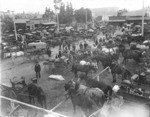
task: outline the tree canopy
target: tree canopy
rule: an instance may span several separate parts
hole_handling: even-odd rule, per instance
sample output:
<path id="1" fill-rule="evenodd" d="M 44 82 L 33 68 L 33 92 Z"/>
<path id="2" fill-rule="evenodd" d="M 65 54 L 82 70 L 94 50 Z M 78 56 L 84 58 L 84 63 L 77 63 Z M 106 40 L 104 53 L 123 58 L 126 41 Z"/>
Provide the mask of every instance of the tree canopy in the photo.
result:
<path id="1" fill-rule="evenodd" d="M 55 15 L 53 11 L 49 8 L 46 7 L 45 12 L 42 17 L 43 17 L 43 20 L 49 20 L 47 21 L 55 20 Z"/>
<path id="2" fill-rule="evenodd" d="M 61 3 L 60 10 L 59 15 L 58 13 L 59 18 L 59 22 L 62 24 L 68 24 L 66 23 L 70 24 L 72 22 L 73 16 L 73 10 L 74 12 L 72 5 L 72 3 L 67 3 L 66 7 L 64 3 Z"/>
<path id="3" fill-rule="evenodd" d="M 8 15 L 4 15 L 3 18 L 1 15 L 1 19 L 2 25 L 1 23 L 2 28 L 1 32 L 2 30 L 2 33 L 5 33 L 6 31 L 10 31 L 9 32 L 13 30 L 14 30 L 13 19 L 13 18 Z"/>
<path id="4" fill-rule="evenodd" d="M 123 10 L 119 10 L 117 14 L 117 16 L 122 16 L 123 14 L 128 12 L 127 9 L 121 9 Z"/>
<path id="5" fill-rule="evenodd" d="M 85 23 L 86 21 L 86 11 L 87 13 L 87 21 L 91 21 L 92 19 L 92 13 L 90 9 L 81 8 L 77 10 L 75 10 L 75 15 L 74 13 L 75 18 L 77 21 L 77 22 L 81 23 Z"/>

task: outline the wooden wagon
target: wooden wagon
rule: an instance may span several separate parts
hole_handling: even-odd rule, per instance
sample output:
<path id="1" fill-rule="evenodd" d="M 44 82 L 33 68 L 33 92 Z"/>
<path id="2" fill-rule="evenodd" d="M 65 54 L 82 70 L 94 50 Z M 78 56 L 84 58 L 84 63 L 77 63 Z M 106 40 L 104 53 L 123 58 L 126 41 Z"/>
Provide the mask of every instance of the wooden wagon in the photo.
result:
<path id="1" fill-rule="evenodd" d="M 150 90 L 148 89 L 144 89 L 144 86 L 142 89 L 140 86 L 128 84 L 129 83 L 125 84 L 127 83 L 121 83 L 120 90 L 118 91 L 118 95 L 120 95 L 126 100 L 129 102 L 133 102 L 143 104 L 150 107 Z M 142 94 L 139 94 L 135 92 L 139 89 L 143 90 L 142 91 Z"/>
<path id="2" fill-rule="evenodd" d="M 64 68 L 70 70 L 71 69 L 70 66 L 71 68 L 71 63 L 72 63 L 70 59 L 64 56 L 60 57 L 62 58 L 48 60 L 43 63 L 45 70 L 47 73 L 49 71 L 53 63 L 54 63 L 55 67 L 58 68 Z"/>

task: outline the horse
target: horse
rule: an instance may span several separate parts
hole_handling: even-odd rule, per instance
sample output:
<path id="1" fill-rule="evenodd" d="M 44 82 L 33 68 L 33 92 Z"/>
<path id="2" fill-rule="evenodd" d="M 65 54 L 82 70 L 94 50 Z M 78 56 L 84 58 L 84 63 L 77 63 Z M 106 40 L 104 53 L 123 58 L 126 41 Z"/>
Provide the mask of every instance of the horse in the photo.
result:
<path id="1" fill-rule="evenodd" d="M 92 70 L 96 72 L 98 68 L 98 67 L 92 64 L 93 63 L 82 65 L 78 63 L 73 63 L 72 68 L 72 72 L 74 72 L 75 76 L 76 77 L 77 77 L 77 73 L 78 71 L 86 73 L 86 75 Z"/>
<path id="2" fill-rule="evenodd" d="M 140 58 L 142 58 L 143 53 L 141 52 L 143 51 L 141 51 L 137 48 L 132 49 L 134 48 L 128 49 L 127 50 L 123 44 L 120 44 L 119 47 L 119 51 L 121 52 L 124 59 L 123 58 L 123 63 L 125 63 L 126 64 L 128 59 L 133 59 L 137 62 L 140 62 Z"/>
<path id="3" fill-rule="evenodd" d="M 101 54 L 97 55 L 91 58 L 93 62 L 95 59 L 97 63 L 101 62 L 104 69 L 109 66 L 110 66 L 113 61 L 115 60 L 116 61 L 119 57 L 119 55 L 117 54 L 112 55 L 110 54 L 108 55 L 104 54 Z"/>
<path id="4" fill-rule="evenodd" d="M 126 49 L 122 54 L 123 58 L 124 56 L 123 63 L 127 64 L 126 63 L 128 59 L 134 59 L 137 63 L 140 62 L 140 58 L 142 58 L 142 52 L 138 50 L 134 50 Z"/>
<path id="5" fill-rule="evenodd" d="M 116 63 L 112 63 L 109 67 L 110 67 L 113 78 L 113 82 L 116 82 L 116 74 L 121 75 L 122 75 L 122 80 L 127 79 L 131 76 L 131 72 L 125 67 Z"/>
<path id="6" fill-rule="evenodd" d="M 86 85 L 92 88 L 97 88 L 101 89 L 104 93 L 105 94 L 105 98 L 111 99 L 112 93 L 112 87 L 104 82 L 102 81 L 98 81 L 94 79 L 88 77 L 84 74 L 80 74 L 79 78 L 82 80 L 84 80 L 86 83 Z"/>
<path id="7" fill-rule="evenodd" d="M 103 106 L 105 102 L 105 97 L 103 91 L 97 88 L 89 88 L 83 85 L 79 85 L 81 84 L 75 82 L 71 80 L 67 83 L 66 83 L 64 87 L 71 99 L 73 105 L 74 111 L 74 115 L 76 111 L 76 106 L 79 106 L 82 110 L 86 116 L 86 117 L 90 117 L 88 116 L 93 112 L 91 112 L 93 109 L 95 105 L 98 109 L 103 107 Z"/>
<path id="8" fill-rule="evenodd" d="M 27 90 L 29 94 L 29 101 L 32 105 L 32 103 L 35 104 L 35 98 L 37 98 L 38 103 L 42 106 L 40 107 L 47 108 L 46 101 L 46 96 L 42 88 L 38 86 L 33 83 L 32 83 L 28 85 Z"/>

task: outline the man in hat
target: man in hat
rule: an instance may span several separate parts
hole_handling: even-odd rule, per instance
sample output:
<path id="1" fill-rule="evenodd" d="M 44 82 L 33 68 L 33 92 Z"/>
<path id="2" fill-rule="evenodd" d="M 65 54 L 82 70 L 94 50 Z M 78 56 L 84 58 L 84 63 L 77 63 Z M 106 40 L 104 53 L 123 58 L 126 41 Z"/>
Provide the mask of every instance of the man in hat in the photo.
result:
<path id="1" fill-rule="evenodd" d="M 84 45 L 84 49 L 87 49 L 88 44 L 87 43 L 85 40 Z"/>
<path id="2" fill-rule="evenodd" d="M 47 48 L 47 54 L 50 59 L 51 56 L 51 49 L 49 48 Z"/>
<path id="3" fill-rule="evenodd" d="M 52 66 L 52 74 L 56 73 L 55 72 L 55 65 L 53 61 L 51 68 Z"/>
<path id="4" fill-rule="evenodd" d="M 42 76 L 40 74 L 41 68 L 40 64 L 37 62 L 36 62 L 34 70 L 35 70 L 36 74 L 36 78 L 40 78 Z"/>

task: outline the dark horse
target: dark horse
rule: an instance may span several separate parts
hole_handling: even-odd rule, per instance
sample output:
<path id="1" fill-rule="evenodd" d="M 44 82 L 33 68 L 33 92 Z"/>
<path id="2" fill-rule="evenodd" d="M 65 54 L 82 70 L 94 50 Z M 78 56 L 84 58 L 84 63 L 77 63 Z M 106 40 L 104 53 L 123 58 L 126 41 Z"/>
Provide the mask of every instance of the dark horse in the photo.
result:
<path id="1" fill-rule="evenodd" d="M 127 79 L 131 76 L 131 72 L 125 67 L 121 65 L 114 63 L 113 62 L 110 66 L 111 71 L 113 78 L 113 82 L 116 82 L 116 74 L 121 75 L 122 75 L 122 80 Z"/>
<path id="2" fill-rule="evenodd" d="M 97 68 L 98 70 L 97 66 L 94 65 L 90 63 L 91 64 L 86 65 L 82 65 L 78 63 L 73 63 L 72 68 L 72 72 L 74 72 L 75 76 L 76 77 L 77 77 L 77 73 L 78 71 L 86 73 L 86 75 L 92 70 L 96 72 Z"/>
<path id="3" fill-rule="evenodd" d="M 125 47 L 122 43 L 120 46 L 119 44 L 119 51 L 121 52 L 124 59 L 123 58 L 123 63 L 127 64 L 126 63 L 128 59 L 134 59 L 137 63 L 140 62 L 140 58 L 142 58 L 142 51 L 141 51 L 138 49 L 131 49 L 133 48 L 129 49 L 125 49 Z"/>
<path id="4" fill-rule="evenodd" d="M 108 54 L 109 55 L 103 54 L 98 54 L 100 55 L 96 55 L 93 57 L 92 58 L 93 62 L 95 59 L 97 62 L 97 63 L 101 62 L 104 69 L 109 66 L 110 66 L 113 61 L 116 60 L 114 61 L 118 60 L 119 56 L 118 54 L 112 54 L 114 55 Z"/>
<path id="5" fill-rule="evenodd" d="M 99 81 L 96 80 L 88 77 L 84 74 L 80 74 L 80 78 L 79 76 L 80 79 L 85 81 L 87 85 L 88 86 L 93 88 L 97 88 L 101 89 L 104 93 L 106 98 L 107 98 L 111 99 L 112 93 L 112 87 L 111 86 L 106 84 L 105 82 Z"/>
<path id="6" fill-rule="evenodd" d="M 29 103 L 31 104 L 35 104 L 35 99 L 36 97 L 38 102 L 41 106 L 42 107 L 47 108 L 46 105 L 46 96 L 42 88 L 33 83 L 29 84 L 26 84 L 25 79 L 24 77 L 21 77 L 22 81 L 15 83 L 11 81 L 11 78 L 10 81 L 11 85 L 12 83 L 12 88 L 17 92 L 19 93 L 20 91 L 26 93 L 27 91 L 28 94 L 27 95 L 29 98 Z M 24 87 L 20 88 L 17 87 L 19 83 L 21 85 Z"/>
<path id="7" fill-rule="evenodd" d="M 46 96 L 42 88 L 33 83 L 29 84 L 28 87 L 29 99 L 30 103 L 36 104 L 35 103 L 35 99 L 36 97 L 38 102 L 43 108 L 47 108 L 46 101 Z"/>
<path id="8" fill-rule="evenodd" d="M 76 107 L 77 106 L 79 106 L 82 110 L 86 116 L 87 117 L 89 117 L 90 114 L 93 113 L 94 107 L 95 106 L 99 108 L 102 108 L 105 102 L 105 97 L 103 91 L 97 88 L 89 88 L 83 85 L 80 85 L 80 84 L 73 81 L 68 81 L 70 82 L 66 83 L 64 87 L 65 87 L 65 91 L 67 91 L 69 96 L 70 96 L 74 109 L 74 113 L 75 115 Z"/>

